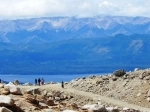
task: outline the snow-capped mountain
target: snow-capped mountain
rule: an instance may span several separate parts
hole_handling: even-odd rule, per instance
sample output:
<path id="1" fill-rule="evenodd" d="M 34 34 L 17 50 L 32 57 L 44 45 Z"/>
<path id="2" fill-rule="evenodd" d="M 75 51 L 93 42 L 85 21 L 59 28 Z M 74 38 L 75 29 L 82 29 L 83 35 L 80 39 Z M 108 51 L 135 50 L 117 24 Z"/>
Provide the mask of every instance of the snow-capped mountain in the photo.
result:
<path id="1" fill-rule="evenodd" d="M 112 72 L 117 69 L 123 68 L 129 70 L 139 67 L 140 68 L 150 67 L 150 62 L 149 64 L 150 56 L 150 18 L 144 17 L 139 17 L 107 16 L 101 15 L 103 16 L 92 17 L 94 18 L 61 17 L 39 18 L 16 20 L 1 20 L 0 23 L 0 73 L 9 74 L 49 74 L 64 74 L 89 73 Z"/>
<path id="2" fill-rule="evenodd" d="M 47 41 L 47 42 L 56 40 L 60 40 L 73 38 L 88 38 L 99 37 L 110 36 L 114 36 L 118 34 L 130 35 L 135 34 L 150 34 L 150 18 L 142 17 L 133 17 L 113 16 L 96 16 L 98 17 L 88 18 L 67 17 L 57 17 L 43 18 L 39 18 L 20 20 L 1 20 L 0 23 L 0 42 L 8 42 L 12 43 L 17 42 L 28 42 L 25 40 L 31 38 L 35 37 L 40 39 L 44 41 L 43 42 Z"/>

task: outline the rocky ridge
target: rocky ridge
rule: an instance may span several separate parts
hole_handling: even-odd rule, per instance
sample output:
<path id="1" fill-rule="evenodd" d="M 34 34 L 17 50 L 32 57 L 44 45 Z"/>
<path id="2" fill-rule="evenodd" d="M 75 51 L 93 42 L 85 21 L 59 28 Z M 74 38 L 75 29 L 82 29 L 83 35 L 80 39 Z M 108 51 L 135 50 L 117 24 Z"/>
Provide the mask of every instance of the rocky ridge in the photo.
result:
<path id="1" fill-rule="evenodd" d="M 68 85 L 78 90 L 95 93 L 96 94 L 103 95 L 109 97 L 111 97 L 118 100 L 124 101 L 129 103 L 138 105 L 143 107 L 147 107 L 150 108 L 150 87 L 150 69 L 141 70 L 137 69 L 134 70 L 136 71 L 131 72 L 127 72 L 122 76 L 118 77 L 113 74 L 102 76 L 90 76 L 85 78 L 79 78 L 75 80 L 72 80 Z"/>

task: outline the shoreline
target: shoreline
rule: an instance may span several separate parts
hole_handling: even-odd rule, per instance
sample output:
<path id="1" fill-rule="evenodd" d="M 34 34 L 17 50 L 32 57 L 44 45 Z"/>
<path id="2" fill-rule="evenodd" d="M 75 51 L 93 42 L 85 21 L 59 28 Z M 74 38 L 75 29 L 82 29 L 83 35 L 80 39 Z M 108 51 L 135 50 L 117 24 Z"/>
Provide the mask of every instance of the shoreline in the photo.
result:
<path id="1" fill-rule="evenodd" d="M 62 75 L 64 74 L 56 75 L 14 75 L 16 74 L 12 75 L 14 74 L 4 75 L 0 74 L 0 76 L 1 80 L 7 82 L 7 83 L 12 82 L 16 80 L 17 80 L 22 84 L 26 83 L 35 84 L 35 79 L 42 78 L 45 80 L 45 83 L 53 82 L 57 83 L 62 81 L 67 82 L 71 81 L 72 80 L 85 77 L 92 76 L 98 76 L 107 75 L 111 73 L 96 73 L 94 74 L 78 74 L 70 75 L 72 74 L 68 75 L 70 74 Z"/>

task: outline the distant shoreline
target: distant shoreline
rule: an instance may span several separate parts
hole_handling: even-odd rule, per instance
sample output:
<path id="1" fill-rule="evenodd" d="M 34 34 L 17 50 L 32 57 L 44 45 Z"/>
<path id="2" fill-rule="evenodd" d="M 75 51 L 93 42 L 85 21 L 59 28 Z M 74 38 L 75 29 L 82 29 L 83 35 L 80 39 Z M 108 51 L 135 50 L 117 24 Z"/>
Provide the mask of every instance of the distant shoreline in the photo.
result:
<path id="1" fill-rule="evenodd" d="M 70 74 L 62 75 L 64 74 L 58 75 L 59 74 L 55 75 L 23 75 L 19 74 L 21 75 L 9 74 L 0 74 L 1 80 L 7 82 L 12 82 L 17 79 L 19 82 L 25 84 L 23 83 L 27 83 L 34 84 L 35 83 L 35 79 L 42 78 L 45 80 L 45 83 L 52 82 L 62 82 L 60 81 L 68 82 L 72 80 L 74 80 L 78 78 L 88 77 L 89 76 L 104 75 L 111 74 L 109 73 L 97 73 L 93 74 L 72 74 L 68 75 Z"/>

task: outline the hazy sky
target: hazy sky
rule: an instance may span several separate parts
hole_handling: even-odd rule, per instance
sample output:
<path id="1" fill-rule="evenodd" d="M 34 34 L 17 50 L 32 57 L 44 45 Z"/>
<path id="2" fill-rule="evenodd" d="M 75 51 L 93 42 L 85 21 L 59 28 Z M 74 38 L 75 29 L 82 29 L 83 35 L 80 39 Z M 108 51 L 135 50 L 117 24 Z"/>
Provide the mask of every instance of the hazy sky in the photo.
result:
<path id="1" fill-rule="evenodd" d="M 114 15 L 131 16 L 145 16 L 150 17 L 150 0 L 0 0 L 0 19 L 10 19 L 25 18 L 42 17 L 61 16 L 76 16 L 83 17 L 92 16 L 96 16 L 102 14 Z"/>

